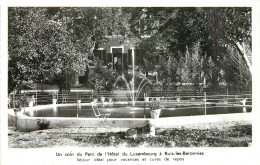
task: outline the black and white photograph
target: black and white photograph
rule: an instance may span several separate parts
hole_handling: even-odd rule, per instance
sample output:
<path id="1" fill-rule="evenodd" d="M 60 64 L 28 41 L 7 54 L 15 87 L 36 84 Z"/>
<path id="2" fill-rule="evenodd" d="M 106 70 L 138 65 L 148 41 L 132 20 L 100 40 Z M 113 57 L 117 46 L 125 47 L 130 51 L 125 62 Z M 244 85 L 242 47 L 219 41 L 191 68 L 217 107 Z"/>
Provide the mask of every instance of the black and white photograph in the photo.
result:
<path id="1" fill-rule="evenodd" d="M 213 150 L 211 158 L 217 157 L 215 153 L 222 150 L 236 152 L 250 154 L 258 143 L 254 142 L 256 134 L 253 128 L 254 120 L 254 111 L 258 110 L 253 104 L 253 84 L 255 47 L 253 37 L 254 8 L 250 6 L 143 6 L 61 6 L 7 6 L 5 10 L 7 22 L 7 47 L 6 68 L 7 92 L 5 101 L 6 113 L 5 117 L 7 122 L 5 132 L 7 149 L 17 154 L 24 150 L 33 152 L 51 150 L 52 159 L 63 159 L 62 163 L 76 164 L 182 164 L 204 158 L 209 154 L 206 149 Z M 46 160 L 38 164 L 57 164 Z M 225 157 L 227 163 L 234 159 L 234 154 L 231 158 Z M 252 158 L 248 163 L 254 163 Z"/>

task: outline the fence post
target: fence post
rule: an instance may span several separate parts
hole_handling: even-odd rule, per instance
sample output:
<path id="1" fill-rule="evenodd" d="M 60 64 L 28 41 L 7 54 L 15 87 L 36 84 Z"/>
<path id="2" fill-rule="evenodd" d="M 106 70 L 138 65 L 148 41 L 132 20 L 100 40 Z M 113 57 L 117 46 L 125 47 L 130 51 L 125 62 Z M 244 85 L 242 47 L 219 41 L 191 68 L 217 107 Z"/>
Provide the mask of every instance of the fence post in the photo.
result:
<path id="1" fill-rule="evenodd" d="M 204 96 L 205 106 L 205 116 L 206 114 L 206 92 L 204 92 Z"/>
<path id="2" fill-rule="evenodd" d="M 227 104 L 229 102 L 229 98 L 228 87 L 227 90 Z M 231 101 L 232 101 L 232 100 L 231 99 Z"/>
<path id="3" fill-rule="evenodd" d="M 37 88 L 36 91 L 36 98 L 35 103 L 37 107 L 37 101 L 38 100 L 37 96 L 38 98 L 37 93 Z"/>
<path id="4" fill-rule="evenodd" d="M 15 106 L 15 91 L 13 94 L 13 108 L 17 108 Z"/>
<path id="5" fill-rule="evenodd" d="M 144 118 L 146 118 L 146 114 L 145 113 L 146 109 L 146 105 L 144 101 Z"/>

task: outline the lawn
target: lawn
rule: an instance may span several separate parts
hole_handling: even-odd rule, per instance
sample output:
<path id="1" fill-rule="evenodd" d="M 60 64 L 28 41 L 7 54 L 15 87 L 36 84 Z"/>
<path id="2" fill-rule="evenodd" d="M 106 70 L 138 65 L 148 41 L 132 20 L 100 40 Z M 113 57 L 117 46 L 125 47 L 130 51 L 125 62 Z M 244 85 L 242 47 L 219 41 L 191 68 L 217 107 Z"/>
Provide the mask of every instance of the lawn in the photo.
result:
<path id="1" fill-rule="evenodd" d="M 140 128 L 137 128 L 138 133 L 136 138 L 126 137 L 127 128 L 62 128 L 41 130 L 30 132 L 19 132 L 13 127 L 9 127 L 8 140 L 8 144 L 10 148 L 48 148 L 69 146 L 78 147 L 143 147 L 147 148 L 154 147 L 216 147 L 246 147 L 252 143 L 252 127 L 251 123 L 240 121 L 242 122 L 228 122 L 208 123 L 206 127 L 202 125 L 196 125 L 182 126 L 174 128 L 170 128 L 164 129 L 160 128 L 156 129 L 156 136 L 153 137 L 145 136 L 141 133 Z"/>

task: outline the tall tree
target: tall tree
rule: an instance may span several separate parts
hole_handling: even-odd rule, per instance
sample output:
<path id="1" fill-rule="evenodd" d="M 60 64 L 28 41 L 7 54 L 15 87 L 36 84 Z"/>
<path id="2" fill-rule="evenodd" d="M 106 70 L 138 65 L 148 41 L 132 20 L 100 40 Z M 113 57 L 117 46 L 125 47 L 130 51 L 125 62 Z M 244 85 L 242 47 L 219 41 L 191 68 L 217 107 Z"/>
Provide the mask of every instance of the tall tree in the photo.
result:
<path id="1" fill-rule="evenodd" d="M 23 81 L 44 82 L 56 80 L 63 89 L 68 87 L 68 85 L 64 86 L 64 82 L 68 82 L 67 79 L 77 73 L 84 72 L 90 63 L 92 62 L 89 57 L 93 55 L 93 50 L 98 47 L 98 43 L 107 42 L 106 35 L 120 35 L 123 40 L 128 37 L 139 37 L 141 41 L 139 47 L 146 50 L 143 68 L 146 71 L 154 71 L 159 59 L 165 59 L 165 63 L 173 59 L 179 64 L 186 51 L 186 47 L 191 48 L 200 40 L 200 51 L 199 56 L 207 55 L 206 59 L 212 59 L 213 63 L 218 69 L 214 70 L 212 77 L 213 86 L 217 88 L 220 81 L 224 81 L 223 72 L 228 72 L 222 63 L 225 59 L 228 60 L 230 55 L 229 50 L 233 50 L 240 55 L 240 64 L 245 64 L 243 68 L 251 74 L 251 28 L 251 8 L 243 7 L 221 8 L 94 8 L 16 8 L 11 7 L 8 12 L 9 26 L 9 76 L 9 82 L 10 92 L 15 86 L 19 86 Z M 170 82 L 176 82 L 172 76 Z M 238 67 L 239 73 L 242 68 Z"/>
<path id="2" fill-rule="evenodd" d="M 252 29 L 251 12 L 251 8 L 245 7 L 227 7 L 223 8 L 147 8 L 139 9 L 137 13 L 132 14 L 133 23 L 131 27 L 133 34 L 138 34 L 142 33 L 151 35 L 152 37 L 147 39 L 143 39 L 143 44 L 141 41 L 140 45 L 147 43 L 151 43 L 154 45 L 149 45 L 148 51 L 151 55 L 158 56 L 155 49 L 160 44 L 164 51 L 164 57 L 170 52 L 174 54 L 177 59 L 180 59 L 180 54 L 184 55 L 186 50 L 186 46 L 191 47 L 199 40 L 202 53 L 201 54 L 202 56 L 206 55 L 211 57 L 217 68 L 213 74 L 213 86 L 217 89 L 220 82 L 222 73 L 224 70 L 222 63 L 225 56 L 229 55 L 227 52 L 228 47 L 233 47 L 241 57 L 241 62 L 246 64 L 246 70 L 251 74 L 251 64 L 250 60 L 251 54 L 251 35 Z M 144 30 L 139 30 L 142 26 Z M 141 25 L 143 21 L 145 25 Z M 154 40 L 151 42 L 146 40 Z"/>
<path id="3" fill-rule="evenodd" d="M 85 71 L 91 61 L 88 57 L 93 55 L 93 51 L 99 43 L 106 41 L 106 35 L 113 34 L 125 34 L 128 24 L 125 23 L 127 16 L 122 14 L 120 8 L 9 8 L 8 15 L 9 25 L 9 68 L 9 92 L 12 91 L 15 86 L 21 85 L 24 81 L 43 82 L 55 81 L 61 90 L 69 90 L 71 78 L 75 73 L 81 73 Z"/>

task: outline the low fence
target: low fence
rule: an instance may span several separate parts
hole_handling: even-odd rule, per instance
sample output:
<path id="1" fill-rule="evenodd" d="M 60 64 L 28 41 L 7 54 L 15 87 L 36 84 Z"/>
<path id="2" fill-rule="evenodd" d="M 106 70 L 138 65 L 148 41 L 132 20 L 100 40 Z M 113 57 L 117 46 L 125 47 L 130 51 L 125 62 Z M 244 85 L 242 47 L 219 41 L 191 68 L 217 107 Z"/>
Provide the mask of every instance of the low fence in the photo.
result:
<path id="1" fill-rule="evenodd" d="M 92 102 L 94 98 L 97 98 L 100 102 L 102 97 L 104 99 L 101 101 L 131 101 L 131 94 L 127 91 L 103 91 L 97 92 L 93 91 L 75 92 L 63 93 L 65 92 L 51 92 L 27 91 L 29 92 L 24 92 L 20 94 L 10 94 L 8 101 L 8 107 L 13 108 L 17 107 L 18 101 L 22 107 L 42 105 L 52 104 L 54 99 L 57 100 L 54 102 L 58 104 L 73 103 L 77 103 L 78 100 L 81 100 L 81 103 L 88 103 Z M 247 100 L 246 101 L 247 106 L 252 104 L 252 94 L 248 92 L 238 92 L 222 93 L 212 92 L 190 91 L 183 91 L 179 92 L 173 91 L 152 91 L 148 93 L 142 92 L 138 93 L 138 98 L 135 99 L 138 101 L 153 101 L 158 100 L 156 101 L 175 102 L 205 102 L 220 103 L 239 104 L 243 104 L 243 100 Z M 134 94 L 137 95 L 137 93 Z"/>

